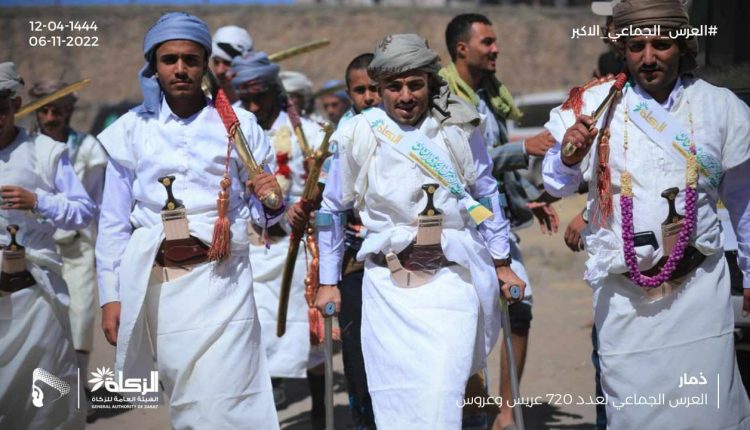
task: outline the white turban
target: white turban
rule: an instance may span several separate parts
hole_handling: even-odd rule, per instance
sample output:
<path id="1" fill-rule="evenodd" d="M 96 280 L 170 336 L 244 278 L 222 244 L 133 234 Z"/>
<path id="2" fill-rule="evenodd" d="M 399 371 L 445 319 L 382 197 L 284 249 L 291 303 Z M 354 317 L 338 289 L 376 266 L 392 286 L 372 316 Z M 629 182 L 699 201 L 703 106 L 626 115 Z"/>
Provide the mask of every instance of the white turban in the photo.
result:
<path id="1" fill-rule="evenodd" d="M 17 74 L 14 62 L 4 62 L 0 64 L 0 91 L 10 90 L 10 98 L 16 97 L 20 92 L 24 84 L 23 79 Z"/>
<path id="2" fill-rule="evenodd" d="M 313 84 L 305 74 L 294 71 L 280 71 L 279 77 L 286 92 L 292 94 L 300 93 L 304 95 L 311 95 L 313 92 Z"/>
<path id="3" fill-rule="evenodd" d="M 226 26 L 218 29 L 213 37 L 212 50 L 212 56 L 218 57 L 226 61 L 232 61 L 233 58 L 247 54 L 253 50 L 253 41 L 249 33 L 244 29 L 237 26 Z"/>

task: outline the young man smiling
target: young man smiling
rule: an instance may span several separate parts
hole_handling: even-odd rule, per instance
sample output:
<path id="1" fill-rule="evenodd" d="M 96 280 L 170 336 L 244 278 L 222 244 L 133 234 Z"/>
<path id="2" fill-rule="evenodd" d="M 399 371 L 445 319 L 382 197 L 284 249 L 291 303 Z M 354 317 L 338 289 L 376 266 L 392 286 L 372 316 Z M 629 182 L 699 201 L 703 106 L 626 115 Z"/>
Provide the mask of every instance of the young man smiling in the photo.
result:
<path id="1" fill-rule="evenodd" d="M 498 278 L 503 280 L 503 291 L 509 299 L 509 284 L 525 285 L 509 268 L 508 223 L 499 207 L 497 188 L 481 134 L 475 129 L 479 117 L 473 107 L 453 96 L 438 75 L 438 55 L 416 34 L 398 34 L 385 37 L 377 46 L 367 72 L 379 85 L 383 108 L 374 107 L 344 123 L 332 138 L 338 148 L 328 176 L 321 212 L 333 215 L 331 225 L 319 227 L 321 287 L 315 303 L 322 309 L 330 300 L 339 306 L 340 294 L 337 288 L 342 260 L 344 227 L 340 214 L 353 207 L 368 231 L 356 258 L 366 261 L 362 289 L 362 349 L 377 428 L 460 429 L 462 419 L 459 404 L 471 371 L 480 367 L 499 333 Z M 417 223 L 427 205 L 442 213 L 442 232 L 418 237 Z M 441 173 L 430 173 L 420 167 L 435 162 Z M 412 285 L 410 279 L 400 277 L 407 273 L 426 282 Z M 479 210 L 475 199 L 482 199 L 492 212 Z M 446 179 L 452 187 L 434 187 L 427 185 Z M 420 155 L 408 149 L 412 144 L 423 147 Z"/>

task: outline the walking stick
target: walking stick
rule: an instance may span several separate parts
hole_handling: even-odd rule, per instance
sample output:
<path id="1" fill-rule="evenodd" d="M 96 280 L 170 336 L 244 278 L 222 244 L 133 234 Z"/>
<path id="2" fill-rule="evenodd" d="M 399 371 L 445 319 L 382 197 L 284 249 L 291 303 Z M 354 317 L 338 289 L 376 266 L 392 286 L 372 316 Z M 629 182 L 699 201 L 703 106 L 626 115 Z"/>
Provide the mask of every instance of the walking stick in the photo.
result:
<path id="1" fill-rule="evenodd" d="M 335 313 L 335 303 L 329 302 L 325 305 L 324 312 L 324 316 L 325 338 L 324 342 L 325 362 L 325 371 L 324 375 L 325 387 L 325 406 L 326 430 L 334 430 L 334 424 L 333 426 L 334 416 L 333 393 L 333 345 L 332 320 Z"/>
<path id="2" fill-rule="evenodd" d="M 511 392 L 514 402 L 520 398 L 519 387 L 519 383 L 516 369 L 516 365 L 511 338 L 511 333 L 509 313 L 509 306 L 506 297 L 500 294 L 502 318 L 502 327 L 507 356 L 511 386 Z M 522 409 L 518 405 L 514 405 L 513 410 L 515 423 L 517 430 L 524 430 Z M 510 290 L 511 298 L 515 300 L 520 299 L 520 287 L 516 285 L 511 285 Z"/>

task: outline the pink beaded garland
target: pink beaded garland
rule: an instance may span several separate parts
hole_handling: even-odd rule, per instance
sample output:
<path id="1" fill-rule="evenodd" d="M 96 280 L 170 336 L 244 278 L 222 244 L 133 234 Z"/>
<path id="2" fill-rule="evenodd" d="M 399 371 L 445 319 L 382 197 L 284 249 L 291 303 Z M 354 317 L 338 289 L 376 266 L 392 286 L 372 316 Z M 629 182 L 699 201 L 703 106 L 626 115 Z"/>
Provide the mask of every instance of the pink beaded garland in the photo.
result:
<path id="1" fill-rule="evenodd" d="M 693 159 L 688 164 L 688 181 L 685 191 L 685 221 L 679 232 L 678 240 L 662 270 L 654 278 L 642 274 L 638 267 L 637 255 L 635 250 L 634 239 L 633 212 L 633 197 L 621 192 L 620 202 L 622 217 L 622 235 L 625 260 L 632 281 L 641 287 L 654 288 L 669 280 L 677 265 L 683 257 L 696 222 L 697 185 L 694 180 L 696 172 L 691 172 L 694 168 L 697 172 L 697 165 L 695 161 L 696 153 L 695 145 L 691 141 L 690 152 Z"/>

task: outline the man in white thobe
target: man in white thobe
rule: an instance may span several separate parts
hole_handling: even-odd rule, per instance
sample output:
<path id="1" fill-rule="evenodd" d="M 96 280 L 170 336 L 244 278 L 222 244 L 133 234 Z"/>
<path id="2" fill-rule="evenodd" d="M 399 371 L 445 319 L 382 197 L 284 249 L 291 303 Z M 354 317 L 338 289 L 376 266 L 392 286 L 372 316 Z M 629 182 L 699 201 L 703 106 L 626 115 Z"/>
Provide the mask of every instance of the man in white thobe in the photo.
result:
<path id="1" fill-rule="evenodd" d="M 53 236 L 56 229 L 76 230 L 84 227 L 94 219 L 96 208 L 77 178 L 63 145 L 45 136 L 32 137 L 23 129 L 15 126 L 14 115 L 21 105 L 20 92 L 24 81 L 16 74 L 14 63 L 0 63 L 0 260 L 3 270 L 0 281 L 0 428 L 17 429 L 33 428 L 56 429 L 83 429 L 84 415 L 77 405 L 83 390 L 77 381 L 77 365 L 68 316 L 69 295 L 62 273 L 62 261 L 56 251 Z M 20 272 L 6 273 L 13 244 L 9 226 L 17 226 L 14 243 L 25 248 L 25 268 Z"/>
<path id="2" fill-rule="evenodd" d="M 615 30 L 661 27 L 662 35 L 621 37 L 618 43 L 631 77 L 621 97 L 595 125 L 591 117 L 560 108 L 554 109 L 546 126 L 558 143 L 544 159 L 544 187 L 555 196 L 572 195 L 582 178 L 582 170 L 595 169 L 589 188 L 588 210 L 590 222 L 585 232 L 585 249 L 589 256 L 585 278 L 592 288 L 595 321 L 598 334 L 602 389 L 607 397 L 607 424 L 610 429 L 750 429 L 750 406 L 737 369 L 734 348 L 729 272 L 723 254 L 722 234 L 715 203 L 722 197 L 738 236 L 739 264 L 747 281 L 750 277 L 750 109 L 727 89 L 719 88 L 691 76 L 697 51 L 696 40 L 669 36 L 689 27 L 687 13 L 680 0 L 627 0 L 614 7 Z M 680 190 L 673 208 L 685 216 L 686 158 L 691 141 L 695 144 L 699 169 L 695 225 L 683 256 L 669 280 L 653 288 L 637 285 L 632 278 L 644 285 L 641 275 L 655 277 L 668 266 L 666 249 L 670 237 L 662 223 L 672 211 L 662 193 L 673 186 Z M 626 264 L 622 230 L 625 211 L 618 202 L 628 190 L 620 181 L 627 169 L 632 178 L 632 219 L 638 272 Z M 581 112 L 592 112 L 604 99 L 612 84 L 600 84 L 584 92 Z M 599 129 L 608 130 L 610 148 L 590 148 Z M 561 143 L 570 144 L 574 151 L 562 154 Z M 607 217 L 604 209 L 611 195 L 612 213 Z M 611 180 L 600 180 L 601 173 L 610 170 Z M 611 121 L 604 123 L 605 116 L 611 115 Z M 750 299 L 745 289 L 746 306 Z M 609 152 L 608 160 L 600 155 Z"/>
<path id="3" fill-rule="evenodd" d="M 324 412 L 323 356 L 321 348 L 310 348 L 310 329 L 304 282 L 307 270 L 307 254 L 303 249 L 298 252 L 291 284 L 286 333 L 281 337 L 276 336 L 280 289 L 290 238 L 291 226 L 284 220 L 268 229 L 268 247 L 263 243 L 261 227 L 254 227 L 249 231 L 251 244 L 250 249 L 251 260 L 257 261 L 262 260 L 264 264 L 254 269 L 254 291 L 269 370 L 272 377 L 277 407 L 282 406 L 285 401 L 283 381 L 275 378 L 300 378 L 307 377 L 312 397 L 312 413 L 313 428 L 323 428 Z M 282 195 L 290 213 L 296 211 L 305 185 L 305 159 L 310 154 L 304 153 L 291 118 L 296 114 L 298 123 L 306 140 L 308 152 L 317 148 L 322 142 L 322 131 L 321 127 L 291 111 L 287 100 L 283 99 L 283 90 L 279 78 L 279 66 L 269 61 L 265 53 L 256 52 L 236 59 L 231 63 L 235 76 L 232 82 L 240 99 L 241 106 L 256 115 L 259 124 L 268 136 L 276 158 L 276 177 L 282 187 Z"/>
<path id="4" fill-rule="evenodd" d="M 475 127 L 479 119 L 475 109 L 449 93 L 447 86 L 438 76 L 438 56 L 419 35 L 389 35 L 378 44 L 368 70 L 379 86 L 384 108 L 370 108 L 344 123 L 332 139 L 338 149 L 328 175 L 321 212 L 332 214 L 332 224 L 319 228 L 321 286 L 315 303 L 322 309 L 329 302 L 340 303 L 338 283 L 343 252 L 344 227 L 340 213 L 354 207 L 368 231 L 357 257 L 365 262 L 362 299 L 362 349 L 377 428 L 385 429 L 423 428 L 438 429 L 460 429 L 464 390 L 470 374 L 482 366 L 500 331 L 498 277 L 504 281 L 503 292 L 510 299 L 509 285 L 525 286 L 510 268 L 507 221 L 499 207 L 497 185 L 491 174 L 491 163 L 481 133 Z M 447 179 L 452 186 L 439 186 L 434 194 L 434 207 L 443 213 L 442 230 L 432 257 L 439 262 L 432 278 L 417 288 L 407 288 L 386 268 L 384 253 L 399 253 L 399 263 L 405 265 L 417 262 L 404 254 L 415 246 L 416 220 L 428 201 L 422 186 Z M 428 152 L 423 158 L 411 151 L 408 157 L 395 142 L 410 142 Z M 481 211 L 490 218 L 476 218 L 475 197 L 493 211 Z M 419 165 L 434 166 L 443 174 L 429 174 Z M 428 272 L 413 271 L 418 276 Z"/>
<path id="5" fill-rule="evenodd" d="M 96 223 L 92 223 L 86 228 L 74 231 L 58 230 L 55 234 L 57 249 L 63 260 L 63 276 L 70 292 L 70 303 L 69 312 L 74 345 L 78 356 L 79 366 L 84 377 L 88 374 L 88 362 L 93 345 L 94 321 L 96 309 L 96 301 L 95 297 L 96 281 L 94 246 L 96 235 Z M 70 123 L 77 99 L 73 93 L 39 108 L 35 114 L 40 133 L 66 145 L 68 156 L 77 175 L 87 193 L 96 205 L 100 205 L 104 186 L 104 176 L 107 163 L 107 155 L 99 142 L 94 136 L 71 129 Z M 40 99 L 68 85 L 58 80 L 43 80 L 34 85 L 28 92 L 33 99 Z"/>
<path id="6" fill-rule="evenodd" d="M 261 348 L 260 327 L 253 297 L 251 261 L 248 257 L 247 225 L 251 218 L 260 224 L 272 224 L 283 214 L 282 204 L 267 207 L 255 196 L 279 195 L 278 185 L 270 173 L 260 173 L 245 186 L 249 173 L 235 151 L 228 147 L 227 132 L 219 114 L 234 111 L 257 162 L 273 166 L 272 153 L 264 134 L 250 113 L 208 100 L 201 90 L 201 78 L 206 71 L 211 42 L 206 23 L 184 12 L 163 15 L 144 38 L 144 56 L 147 62 L 140 74 L 145 101 L 98 135 L 109 155 L 96 252 L 103 328 L 108 341 L 116 346 L 116 368 L 125 378 L 148 376 L 155 360 L 161 382 L 169 396 L 171 426 L 177 429 L 278 428 L 265 356 Z M 182 224 L 165 224 L 160 216 L 167 200 L 174 206 L 183 205 L 190 237 L 165 240 Z M 224 257 L 210 258 L 216 249 L 225 252 Z M 222 227 L 228 228 L 229 241 L 223 241 Z M 166 184 L 158 178 L 173 176 Z"/>

